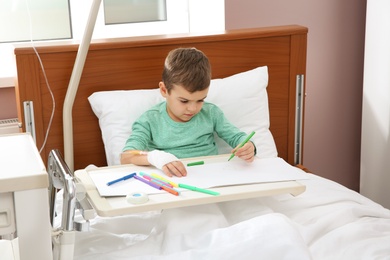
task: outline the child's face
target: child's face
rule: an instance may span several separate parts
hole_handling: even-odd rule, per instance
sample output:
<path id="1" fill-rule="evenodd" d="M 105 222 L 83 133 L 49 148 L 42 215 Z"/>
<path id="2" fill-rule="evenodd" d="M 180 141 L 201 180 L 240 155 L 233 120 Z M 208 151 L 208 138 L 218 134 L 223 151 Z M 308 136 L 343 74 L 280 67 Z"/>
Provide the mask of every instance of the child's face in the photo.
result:
<path id="1" fill-rule="evenodd" d="M 160 81 L 160 91 L 163 97 L 166 98 L 168 115 L 176 122 L 187 122 L 198 113 L 201 109 L 203 105 L 204 100 L 208 93 L 208 88 L 201 91 L 197 91 L 193 93 L 188 92 L 185 88 L 179 85 L 175 85 L 171 90 L 169 94 L 164 83 Z"/>

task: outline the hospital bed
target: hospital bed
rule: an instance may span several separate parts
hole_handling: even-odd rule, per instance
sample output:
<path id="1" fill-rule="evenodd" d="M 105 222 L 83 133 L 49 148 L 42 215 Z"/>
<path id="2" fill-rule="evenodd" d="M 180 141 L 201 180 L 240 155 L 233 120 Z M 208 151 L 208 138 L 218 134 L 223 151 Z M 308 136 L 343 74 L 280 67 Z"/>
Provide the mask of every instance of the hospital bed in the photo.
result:
<path id="1" fill-rule="evenodd" d="M 302 157 L 307 35 L 308 29 L 302 26 L 292 25 L 228 31 L 204 35 L 167 35 L 96 40 L 91 43 L 73 106 L 73 157 L 69 165 L 61 156 L 64 152 L 62 107 L 78 49 L 78 43 L 58 44 L 54 46 L 36 45 L 35 50 L 30 46 L 20 46 L 15 49 L 18 73 L 17 94 L 20 119 L 23 123 L 27 114 L 23 108 L 28 101 L 34 104 L 34 122 L 37 146 L 42 148 L 42 157 L 57 177 L 62 176 L 56 183 L 59 193 L 55 192 L 57 203 L 52 217 L 53 227 L 60 226 L 70 237 L 68 247 L 75 259 L 238 259 L 390 259 L 390 211 L 339 184 L 303 170 L 304 161 Z M 231 196 L 211 197 L 186 203 L 169 203 L 139 210 L 124 202 L 125 197 L 106 198 L 99 195 L 96 185 L 91 180 L 90 172 L 131 166 L 117 166 L 120 147 L 131 129 L 131 122 L 148 107 L 161 100 L 156 89 L 160 79 L 164 58 L 172 48 L 193 46 L 205 52 L 211 62 L 213 78 L 208 100 L 221 106 L 228 119 L 248 132 L 256 129 L 258 160 L 274 161 L 306 175 L 304 179 L 283 181 L 287 187 L 275 192 L 275 187 L 265 188 L 269 194 L 258 191 L 275 182 L 240 185 L 242 189 Z M 257 186 L 250 195 L 242 195 L 245 187 Z M 221 156 L 226 152 L 226 147 L 219 141 Z M 39 53 L 40 61 L 35 52 Z"/>

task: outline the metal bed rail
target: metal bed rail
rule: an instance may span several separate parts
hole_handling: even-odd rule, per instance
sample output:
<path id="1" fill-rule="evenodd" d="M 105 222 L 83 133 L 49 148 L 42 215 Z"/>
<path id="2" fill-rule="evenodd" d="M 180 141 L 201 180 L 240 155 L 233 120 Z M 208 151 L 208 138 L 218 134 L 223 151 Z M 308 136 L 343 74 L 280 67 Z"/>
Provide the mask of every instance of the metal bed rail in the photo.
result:
<path id="1" fill-rule="evenodd" d="M 53 243 L 53 253 L 54 259 L 62 260 L 69 259 L 73 259 L 74 249 L 74 239 L 76 231 L 89 231 L 89 220 L 95 217 L 96 213 L 86 197 L 85 187 L 78 183 L 73 173 L 65 162 L 61 154 L 57 149 L 53 149 L 49 154 L 48 159 L 48 171 L 50 183 L 49 188 L 50 218 L 53 229 L 52 239 Z M 56 209 L 57 196 L 60 189 L 63 193 L 62 208 L 62 216 L 60 226 L 54 229 L 57 214 Z M 75 218 L 77 209 L 80 211 L 82 218 L 77 220 Z"/>

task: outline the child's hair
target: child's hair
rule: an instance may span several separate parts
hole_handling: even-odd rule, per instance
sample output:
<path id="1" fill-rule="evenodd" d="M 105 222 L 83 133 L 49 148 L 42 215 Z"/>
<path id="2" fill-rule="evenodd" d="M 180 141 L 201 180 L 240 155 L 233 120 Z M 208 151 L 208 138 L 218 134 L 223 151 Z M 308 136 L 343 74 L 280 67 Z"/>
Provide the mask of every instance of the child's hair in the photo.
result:
<path id="1" fill-rule="evenodd" d="M 169 52 L 166 58 L 162 75 L 162 79 L 169 93 L 175 84 L 183 87 L 191 93 L 209 88 L 211 77 L 211 67 L 207 56 L 201 51 L 194 48 L 178 48 Z"/>

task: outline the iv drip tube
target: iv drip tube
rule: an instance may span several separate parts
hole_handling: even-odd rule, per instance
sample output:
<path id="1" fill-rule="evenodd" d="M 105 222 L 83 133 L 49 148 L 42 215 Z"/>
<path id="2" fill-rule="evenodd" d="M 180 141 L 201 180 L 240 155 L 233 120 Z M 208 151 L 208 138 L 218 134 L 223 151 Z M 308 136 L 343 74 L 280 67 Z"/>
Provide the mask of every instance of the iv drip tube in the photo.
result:
<path id="1" fill-rule="evenodd" d="M 74 169 L 74 160 L 73 137 L 73 128 L 72 111 L 75 98 L 78 88 L 81 76 L 83 69 L 90 44 L 97 16 L 101 2 L 101 0 L 93 0 L 90 11 L 83 37 L 80 43 L 77 54 L 75 62 L 69 83 L 64 102 L 63 109 L 63 122 L 64 144 L 64 153 L 65 161 L 70 169 L 73 171 Z"/>

